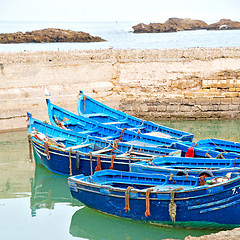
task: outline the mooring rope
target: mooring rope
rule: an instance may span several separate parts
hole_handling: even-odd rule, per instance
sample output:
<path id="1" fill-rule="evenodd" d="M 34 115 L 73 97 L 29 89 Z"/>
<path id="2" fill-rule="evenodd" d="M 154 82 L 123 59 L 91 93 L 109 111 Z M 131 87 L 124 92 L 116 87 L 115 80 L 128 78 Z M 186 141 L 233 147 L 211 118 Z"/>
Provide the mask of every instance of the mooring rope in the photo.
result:
<path id="1" fill-rule="evenodd" d="M 125 208 L 125 212 L 130 211 L 129 198 L 131 189 L 134 189 L 132 188 L 134 187 L 128 186 L 125 193 L 125 206 L 124 210 Z"/>
<path id="2" fill-rule="evenodd" d="M 99 171 L 102 170 L 101 165 L 101 160 L 99 155 L 97 158 L 97 165 L 95 169 L 95 171 Z"/>
<path id="3" fill-rule="evenodd" d="M 152 190 L 153 192 L 153 188 L 149 188 L 151 189 L 147 189 L 146 194 L 146 209 L 145 214 L 146 218 L 148 216 L 150 216 L 150 203 L 149 196 L 151 192 Z"/>
<path id="4" fill-rule="evenodd" d="M 32 138 L 31 134 L 28 134 L 28 138 L 29 148 L 29 153 L 30 161 L 32 162 L 33 161 L 32 148 Z"/>
<path id="5" fill-rule="evenodd" d="M 50 160 L 49 145 L 47 142 L 43 141 L 45 150 L 44 153 L 48 154 L 47 155 L 47 160 Z"/>
<path id="6" fill-rule="evenodd" d="M 116 157 L 115 153 L 114 155 L 111 156 L 111 164 L 110 169 L 113 170 L 114 168 L 114 161 Z"/>
<path id="7" fill-rule="evenodd" d="M 176 210 L 177 206 L 175 202 L 174 203 L 175 194 L 177 191 L 182 190 L 183 190 L 183 187 L 178 187 L 180 188 L 176 188 L 172 190 L 170 196 L 171 194 L 171 197 L 169 205 L 169 214 L 171 218 L 172 221 L 175 222 L 176 214 Z"/>
<path id="8" fill-rule="evenodd" d="M 72 148 L 70 148 L 69 153 L 69 164 L 70 174 L 72 177 L 72 165 L 71 156 Z"/>

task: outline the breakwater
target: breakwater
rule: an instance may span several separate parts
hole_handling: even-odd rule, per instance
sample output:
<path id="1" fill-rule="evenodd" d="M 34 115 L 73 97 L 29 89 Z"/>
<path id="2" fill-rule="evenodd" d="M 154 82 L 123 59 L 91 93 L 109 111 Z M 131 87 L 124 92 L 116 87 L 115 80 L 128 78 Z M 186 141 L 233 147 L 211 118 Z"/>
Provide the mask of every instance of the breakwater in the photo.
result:
<path id="1" fill-rule="evenodd" d="M 82 90 L 88 95 L 110 106 L 128 113 L 132 115 L 146 119 L 208 119 L 212 118 L 231 119 L 240 119 L 240 48 L 189 48 L 187 49 L 138 50 L 117 50 L 113 49 L 97 50 L 38 52 L 0 53 L 0 130 L 14 129 L 26 127 L 26 111 L 30 112 L 37 118 L 47 121 L 47 107 L 45 101 L 45 87 L 51 94 L 52 102 L 76 113 L 77 109 L 78 91 Z"/>

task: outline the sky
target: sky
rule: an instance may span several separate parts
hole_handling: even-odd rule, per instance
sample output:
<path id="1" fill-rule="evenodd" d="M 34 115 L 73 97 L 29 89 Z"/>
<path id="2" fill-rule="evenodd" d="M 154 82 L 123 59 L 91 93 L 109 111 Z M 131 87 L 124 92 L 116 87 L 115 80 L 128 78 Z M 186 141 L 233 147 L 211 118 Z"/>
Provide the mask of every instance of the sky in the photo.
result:
<path id="1" fill-rule="evenodd" d="M 172 17 L 189 18 L 202 20 L 208 23 L 215 22 L 223 18 L 229 18 L 233 20 L 240 20 L 240 0 L 143 0 L 65 0 L 0 0 L 0 21 L 73 21 L 132 21 L 149 23 L 147 22 L 163 22 Z"/>

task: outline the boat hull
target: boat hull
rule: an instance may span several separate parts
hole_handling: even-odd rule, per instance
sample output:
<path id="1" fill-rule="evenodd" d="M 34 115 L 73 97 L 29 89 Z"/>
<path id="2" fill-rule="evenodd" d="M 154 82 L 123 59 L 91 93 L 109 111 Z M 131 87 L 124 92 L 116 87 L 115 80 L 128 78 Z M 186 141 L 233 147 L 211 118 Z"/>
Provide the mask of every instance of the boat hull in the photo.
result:
<path id="1" fill-rule="evenodd" d="M 191 227 L 197 226 L 208 227 L 223 227 L 224 224 L 230 227 L 240 226 L 240 220 L 239 216 L 240 212 L 240 178 L 234 181 L 230 181 L 226 184 L 219 184 L 210 187 L 201 186 L 191 190 L 185 190 L 176 193 L 174 201 L 176 205 L 176 209 L 175 222 L 171 220 L 169 209 L 169 205 L 171 198 L 171 190 L 161 192 L 153 191 L 149 197 L 150 216 L 145 216 L 146 206 L 146 196 L 141 192 L 136 191 L 130 192 L 129 199 L 129 205 L 130 211 L 125 211 L 125 192 L 118 189 L 114 189 L 83 182 L 75 181 L 71 178 L 69 178 L 69 184 L 72 196 L 91 208 L 95 209 L 101 212 L 120 217 L 155 224 Z"/>
<path id="2" fill-rule="evenodd" d="M 111 156 L 96 155 L 92 155 L 92 166 L 89 153 L 80 153 L 79 160 L 77 156 L 76 152 L 72 152 L 70 158 L 69 152 L 63 151 L 50 147 L 49 148 L 50 159 L 48 159 L 45 150 L 44 145 L 40 144 L 33 140 L 33 149 L 35 160 L 37 165 L 42 165 L 51 171 L 55 173 L 66 175 L 77 175 L 79 174 L 90 175 L 95 172 L 95 168 L 97 167 L 98 161 L 98 156 L 100 157 L 101 163 L 101 169 L 110 169 L 111 165 Z M 138 160 L 131 158 L 131 160 L 128 158 L 114 158 L 113 169 L 124 171 L 129 171 L 131 161 L 132 162 L 137 162 Z"/>

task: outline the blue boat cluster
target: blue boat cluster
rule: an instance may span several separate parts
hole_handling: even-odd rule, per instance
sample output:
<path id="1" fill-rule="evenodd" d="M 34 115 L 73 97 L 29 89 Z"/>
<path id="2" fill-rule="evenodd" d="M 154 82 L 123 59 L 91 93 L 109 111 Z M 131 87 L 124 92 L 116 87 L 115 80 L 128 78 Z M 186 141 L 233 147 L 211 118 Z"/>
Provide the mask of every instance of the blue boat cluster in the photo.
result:
<path id="1" fill-rule="evenodd" d="M 193 227 L 220 227 L 224 225 L 231 227 L 240 226 L 240 143 L 216 139 L 209 139 L 193 142 L 193 134 L 177 130 L 148 121 L 136 118 L 120 111 L 108 107 L 84 94 L 80 90 L 80 95 L 78 103 L 78 116 L 52 103 L 48 98 L 47 101 L 50 124 L 43 122 L 32 117 L 31 113 L 28 113 L 28 129 L 29 143 L 33 151 L 35 161 L 37 165 L 42 165 L 51 171 L 58 174 L 69 175 L 69 186 L 72 196 L 87 206 L 108 214 L 125 218 L 156 224 Z"/>

